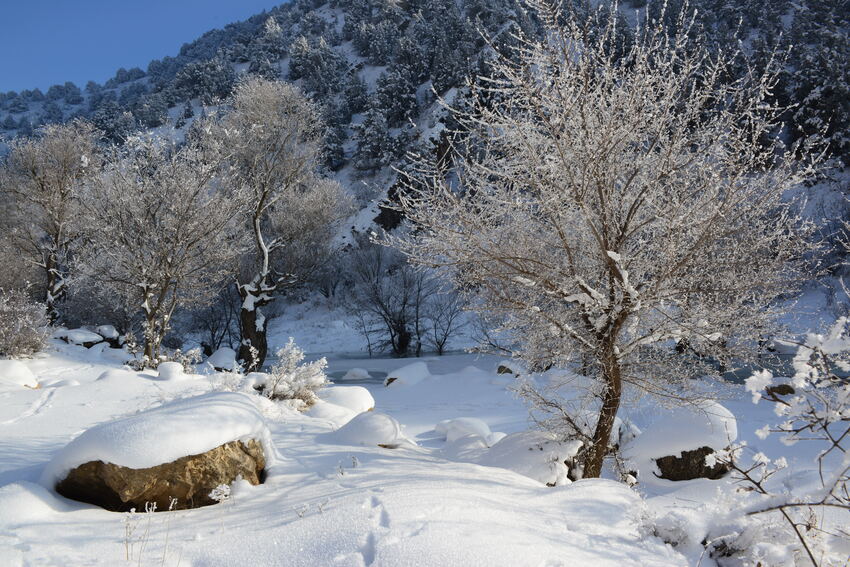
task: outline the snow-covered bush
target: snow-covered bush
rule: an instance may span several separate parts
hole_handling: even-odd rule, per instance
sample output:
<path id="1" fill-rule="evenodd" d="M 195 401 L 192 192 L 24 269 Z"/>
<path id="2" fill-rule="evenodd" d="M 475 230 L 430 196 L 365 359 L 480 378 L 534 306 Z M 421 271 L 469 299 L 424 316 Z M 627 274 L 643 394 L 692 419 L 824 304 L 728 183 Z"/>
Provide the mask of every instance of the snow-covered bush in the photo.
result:
<path id="1" fill-rule="evenodd" d="M 0 355 L 10 357 L 28 356 L 40 350 L 45 344 L 50 332 L 44 306 L 38 303 L 32 302 L 23 290 L 6 290 L 0 289 Z"/>
<path id="2" fill-rule="evenodd" d="M 325 373 L 327 362 L 325 357 L 310 363 L 302 364 L 305 356 L 303 350 L 297 346 L 291 337 L 287 344 L 276 352 L 278 362 L 273 366 L 263 387 L 263 394 L 273 400 L 293 400 L 297 409 L 305 409 L 315 404 L 318 399 L 317 392 L 329 382 Z"/>
<path id="3" fill-rule="evenodd" d="M 817 483 L 795 483 L 789 491 L 787 482 L 776 482 L 775 476 L 788 466 L 784 457 L 771 458 L 760 452 L 751 456 L 748 465 L 741 457 L 746 447 L 740 443 L 726 458 L 744 490 L 757 496 L 740 509 L 743 527 L 735 538 L 726 538 L 724 544 L 745 560 L 755 559 L 769 547 L 771 551 L 770 565 L 794 565 L 807 560 L 816 565 L 844 564 L 850 539 L 846 524 L 847 514 L 850 510 L 850 380 L 845 376 L 850 369 L 850 319 L 839 319 L 828 334 L 809 334 L 793 359 L 794 375 L 787 381 L 776 381 L 770 371 L 762 370 L 746 380 L 747 390 L 752 393 L 754 403 L 766 400 L 775 404 L 775 412 L 783 421 L 775 427 L 766 426 L 755 433 L 762 439 L 773 433 L 780 434 L 785 445 L 803 442 L 819 444 L 817 463 Z"/>

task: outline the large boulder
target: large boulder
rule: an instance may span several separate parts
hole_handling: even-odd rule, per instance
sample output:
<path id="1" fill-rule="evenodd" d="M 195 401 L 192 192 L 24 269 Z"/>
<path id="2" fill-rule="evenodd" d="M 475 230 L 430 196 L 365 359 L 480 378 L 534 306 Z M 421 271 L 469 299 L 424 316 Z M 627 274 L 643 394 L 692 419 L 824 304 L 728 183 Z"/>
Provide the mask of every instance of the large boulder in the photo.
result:
<path id="1" fill-rule="evenodd" d="M 157 511 L 194 508 L 217 503 L 210 495 L 211 491 L 222 484 L 229 485 L 239 476 L 253 485 L 260 484 L 264 479 L 265 459 L 261 444 L 253 439 L 246 442 L 235 441 L 224 444 L 202 454 L 183 457 L 171 462 L 147 468 L 136 469 L 99 461 L 90 461 L 72 469 L 65 478 L 56 485 L 56 491 L 67 498 L 93 504 L 112 511 L 145 510 L 147 505 L 155 504 Z M 172 499 L 176 499 L 172 507 Z"/>
<path id="2" fill-rule="evenodd" d="M 171 498 L 177 498 L 176 508 L 191 508 L 214 503 L 208 493 L 220 485 L 232 483 L 239 475 L 253 485 L 263 481 L 265 467 L 273 464 L 276 454 L 263 418 L 249 395 L 229 392 L 217 392 L 175 401 L 122 418 L 97 425 L 82 433 L 54 456 L 42 474 L 42 485 L 70 498 L 95 504 L 110 510 L 144 510 L 147 502 L 156 503 L 158 510 L 169 510 Z"/>
<path id="3" fill-rule="evenodd" d="M 737 439 L 737 424 L 734 415 L 726 408 L 715 402 L 705 401 L 692 405 L 679 408 L 663 415 L 632 440 L 623 445 L 623 454 L 629 466 L 638 473 L 638 479 L 643 482 L 657 478 L 674 481 L 690 480 L 699 478 L 718 479 L 728 472 L 728 468 L 713 457 L 715 452 L 727 449 Z"/>

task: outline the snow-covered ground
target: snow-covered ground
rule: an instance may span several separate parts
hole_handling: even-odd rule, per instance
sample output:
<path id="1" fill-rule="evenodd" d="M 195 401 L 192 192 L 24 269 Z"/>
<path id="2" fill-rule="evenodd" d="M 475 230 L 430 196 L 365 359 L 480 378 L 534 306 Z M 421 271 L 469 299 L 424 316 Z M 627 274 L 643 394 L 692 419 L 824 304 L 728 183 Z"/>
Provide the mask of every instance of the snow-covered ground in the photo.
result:
<path id="1" fill-rule="evenodd" d="M 48 472 L 68 457 L 61 449 L 88 428 L 177 400 L 227 388 L 227 374 L 159 376 L 156 371 L 134 372 L 121 367 L 120 353 L 109 349 L 88 349 L 55 341 L 48 351 L 22 363 L 41 385 L 35 390 L 18 381 L 0 382 L 0 565 L 120 565 L 124 563 L 195 566 L 265 565 L 344 566 L 481 566 L 666 565 L 713 564 L 707 557 L 700 558 L 700 530 L 717 521 L 734 490 L 729 480 L 675 483 L 648 478 L 634 489 L 612 480 L 588 480 L 546 487 L 547 471 L 558 477 L 552 458 L 567 448 L 541 442 L 539 454 L 512 450 L 532 444 L 520 433 L 532 429 L 524 404 L 509 390 L 513 377 L 495 373 L 499 358 L 467 354 L 409 360 L 330 357 L 328 372 L 339 379 L 350 370 L 348 383 L 369 389 L 372 399 L 361 390 L 332 385 L 315 409 L 302 414 L 257 395 L 233 394 L 253 401 L 266 422 L 275 454 L 265 484 L 235 483 L 230 500 L 207 508 L 150 514 L 121 514 L 67 500 L 51 491 Z M 775 419 L 767 404 L 753 405 L 744 389 L 732 385 L 724 390 L 723 405 L 737 417 L 738 436 L 766 454 L 788 454 L 776 440 L 761 441 L 753 432 Z M 802 446 L 789 456 L 786 482 L 812 482 L 813 458 Z M 667 414 L 646 400 L 625 407 L 623 415 L 644 429 Z M 348 350 L 353 339 L 331 324 L 323 351 Z M 673 533 L 680 543 L 676 548 L 662 541 Z M 113 453 L 132 459 L 125 448 L 112 448 Z M 351 418 L 374 401 L 374 411 Z M 173 438 L 162 452 L 173 457 Z M 487 448 L 508 435 L 498 451 Z M 143 461 L 157 460 L 149 447 Z M 387 375 L 399 378 L 384 387 Z M 412 362 L 422 365 L 399 370 Z"/>

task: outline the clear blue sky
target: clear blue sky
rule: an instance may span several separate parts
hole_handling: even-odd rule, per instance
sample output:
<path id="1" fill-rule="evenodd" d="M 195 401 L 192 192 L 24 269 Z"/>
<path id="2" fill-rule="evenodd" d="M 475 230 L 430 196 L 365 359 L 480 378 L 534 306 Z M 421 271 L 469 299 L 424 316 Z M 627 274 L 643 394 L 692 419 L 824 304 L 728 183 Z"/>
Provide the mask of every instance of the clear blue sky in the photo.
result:
<path id="1" fill-rule="evenodd" d="M 45 91 L 50 85 L 73 81 L 82 89 L 89 79 L 102 83 L 113 75 L 118 68 L 146 67 L 150 60 L 177 54 L 181 45 L 195 39 L 208 30 L 247 18 L 284 2 L 284 0 L 0 0 L 0 92 L 38 88 Z"/>

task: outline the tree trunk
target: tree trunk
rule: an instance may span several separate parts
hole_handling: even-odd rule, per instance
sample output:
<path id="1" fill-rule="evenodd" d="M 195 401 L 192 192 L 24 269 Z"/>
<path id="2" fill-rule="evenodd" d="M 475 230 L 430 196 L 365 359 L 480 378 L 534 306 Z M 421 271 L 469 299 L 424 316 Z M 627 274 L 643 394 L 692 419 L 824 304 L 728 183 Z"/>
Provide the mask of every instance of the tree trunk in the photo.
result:
<path id="1" fill-rule="evenodd" d="M 241 361 L 246 372 L 258 371 L 264 363 L 268 352 L 267 336 L 265 324 L 261 325 L 258 329 L 258 315 L 257 306 L 252 309 L 247 309 L 243 306 L 240 310 L 240 322 L 241 340 L 238 355 L 239 360 Z"/>
<path id="2" fill-rule="evenodd" d="M 603 348 L 603 355 L 602 366 L 605 389 L 602 395 L 602 404 L 594 433 L 592 439 L 592 444 L 586 451 L 582 460 L 583 467 L 582 478 L 597 478 L 601 476 L 603 462 L 607 453 L 614 424 L 620 404 L 622 391 L 621 368 L 612 344 Z"/>
<path id="3" fill-rule="evenodd" d="M 57 305 L 64 295 L 65 290 L 64 281 L 59 271 L 58 262 L 53 254 L 48 254 L 46 260 L 45 265 L 47 280 L 47 285 L 45 301 L 46 311 L 49 323 L 52 325 L 56 324 L 59 319 L 59 314 Z"/>
<path id="4" fill-rule="evenodd" d="M 153 313 L 146 315 L 146 320 L 144 332 L 144 348 L 143 353 L 151 365 L 155 366 L 154 361 L 157 361 L 159 356 L 159 346 L 162 340 L 161 332 L 158 329 L 155 315 Z"/>

